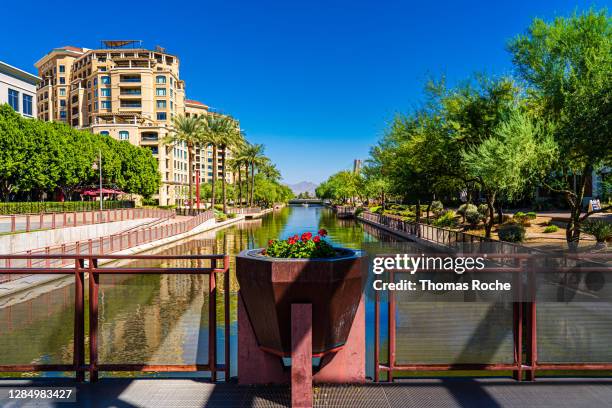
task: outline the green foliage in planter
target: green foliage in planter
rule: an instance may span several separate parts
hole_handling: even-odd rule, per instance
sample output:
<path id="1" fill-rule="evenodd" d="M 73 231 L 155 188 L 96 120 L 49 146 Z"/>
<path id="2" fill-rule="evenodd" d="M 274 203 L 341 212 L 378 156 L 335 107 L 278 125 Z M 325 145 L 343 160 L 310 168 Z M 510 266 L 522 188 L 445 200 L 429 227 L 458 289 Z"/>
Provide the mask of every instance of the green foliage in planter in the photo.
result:
<path id="1" fill-rule="evenodd" d="M 536 212 L 530 211 L 532 212 L 528 212 L 524 215 L 530 220 L 534 220 L 538 217 L 537 216 Z"/>
<path id="2" fill-rule="evenodd" d="M 364 207 L 358 207 L 355 211 L 355 216 L 357 216 L 361 215 L 364 211 L 365 210 Z"/>
<path id="3" fill-rule="evenodd" d="M 480 221 L 483 217 L 476 209 L 471 209 L 466 212 L 465 217 L 467 222 L 473 226 L 476 226 Z"/>
<path id="4" fill-rule="evenodd" d="M 581 230 L 586 233 L 592 235 L 596 238 L 597 242 L 604 242 L 612 239 L 612 223 L 601 220 L 589 220 L 582 224 Z"/>
<path id="5" fill-rule="evenodd" d="M 531 219 L 529 215 L 523 212 L 519 211 L 513 215 L 513 221 L 524 226 L 531 226 L 530 221 Z"/>
<path id="6" fill-rule="evenodd" d="M 457 224 L 456 215 L 454 211 L 450 210 L 445 212 L 436 219 L 433 223 L 434 226 L 445 228 L 448 227 L 455 227 Z"/>
<path id="7" fill-rule="evenodd" d="M 499 227 L 498 233 L 500 240 L 508 242 L 514 242 L 516 243 L 524 241 L 526 232 L 524 226 L 518 223 L 507 223 Z"/>
<path id="8" fill-rule="evenodd" d="M 228 218 L 232 219 L 237 217 L 237 214 L 235 213 L 228 213 L 227 216 Z"/>
<path id="9" fill-rule="evenodd" d="M 546 233 L 553 233 L 558 231 L 560 229 L 555 225 L 550 225 L 546 227 L 543 232 Z"/>
<path id="10" fill-rule="evenodd" d="M 263 250 L 262 254 L 274 258 L 331 258 L 336 256 L 336 251 L 327 241 L 323 239 L 327 234 L 326 229 L 322 229 L 313 237 L 313 233 L 306 232 L 299 236 L 297 234 L 285 240 L 270 240 L 267 247 Z"/>

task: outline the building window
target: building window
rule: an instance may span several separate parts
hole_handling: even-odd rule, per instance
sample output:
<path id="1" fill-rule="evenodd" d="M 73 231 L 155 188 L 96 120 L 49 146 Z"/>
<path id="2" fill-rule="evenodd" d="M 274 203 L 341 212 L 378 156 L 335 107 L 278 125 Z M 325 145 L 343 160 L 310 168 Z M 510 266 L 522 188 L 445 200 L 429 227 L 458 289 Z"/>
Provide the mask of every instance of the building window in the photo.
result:
<path id="1" fill-rule="evenodd" d="M 67 106 L 66 105 L 66 100 L 63 99 L 58 102 L 60 102 L 60 106 L 63 107 Z"/>
<path id="2" fill-rule="evenodd" d="M 93 83 L 94 87 L 97 86 L 97 78 L 94 78 Z"/>
<path id="3" fill-rule="evenodd" d="M 159 96 L 166 96 L 166 89 L 164 88 L 156 88 L 156 95 Z"/>
<path id="4" fill-rule="evenodd" d="M 65 67 L 64 65 L 60 65 L 59 67 L 59 71 L 60 73 L 64 73 L 65 71 Z"/>
<path id="5" fill-rule="evenodd" d="M 167 118 L 167 116 L 165 112 L 158 112 L 157 115 L 157 120 L 166 120 Z"/>
<path id="6" fill-rule="evenodd" d="M 59 91 L 59 95 L 61 96 L 65 96 L 66 94 L 66 89 L 64 88 L 60 88 Z"/>
<path id="7" fill-rule="evenodd" d="M 166 77 L 162 75 L 158 75 L 157 77 L 156 75 L 156 83 L 161 84 L 165 84 L 166 82 Z"/>
<path id="8" fill-rule="evenodd" d="M 164 100 L 158 100 L 157 103 L 157 108 L 161 108 L 165 109 L 167 105 L 166 106 L 166 101 Z"/>
<path id="9" fill-rule="evenodd" d="M 102 76 L 101 79 L 101 83 L 104 84 L 110 84 L 110 76 Z"/>
<path id="10" fill-rule="evenodd" d="M 111 102 L 109 101 L 101 101 L 101 107 L 104 109 L 110 109 L 111 107 Z"/>
<path id="11" fill-rule="evenodd" d="M 8 102 L 9 104 L 14 110 L 18 112 L 19 110 L 19 92 L 15 90 L 11 89 L 8 89 Z"/>
<path id="12" fill-rule="evenodd" d="M 62 119 L 66 119 L 66 111 L 60 111 L 60 118 Z"/>
<path id="13" fill-rule="evenodd" d="M 102 72 L 106 72 L 106 67 L 99 67 L 99 71 Z"/>
<path id="14" fill-rule="evenodd" d="M 65 77 L 59 77 L 59 83 L 61 84 L 65 84 Z"/>
<path id="15" fill-rule="evenodd" d="M 102 131 L 101 130 L 100 135 L 103 135 L 108 136 L 109 135 L 109 131 Z"/>
<path id="16" fill-rule="evenodd" d="M 173 85 L 173 79 L 174 78 L 170 77 L 170 85 Z"/>
<path id="17" fill-rule="evenodd" d="M 97 112 L 98 108 L 98 102 L 95 102 L 94 104 L 94 108 Z"/>
<path id="18" fill-rule="evenodd" d="M 111 89 L 109 88 L 100 88 L 101 96 L 106 97 L 110 97 L 111 95 Z"/>
<path id="19" fill-rule="evenodd" d="M 119 131 L 119 139 L 122 140 L 129 140 L 129 132 L 127 131 Z"/>
<path id="20" fill-rule="evenodd" d="M 173 89 L 170 89 L 170 97 L 173 97 Z"/>
<path id="21" fill-rule="evenodd" d="M 170 101 L 170 107 L 172 111 L 174 109 L 173 102 L 174 101 Z"/>
<path id="22" fill-rule="evenodd" d="M 23 114 L 31 116 L 32 114 L 32 96 L 30 95 L 23 94 Z"/>

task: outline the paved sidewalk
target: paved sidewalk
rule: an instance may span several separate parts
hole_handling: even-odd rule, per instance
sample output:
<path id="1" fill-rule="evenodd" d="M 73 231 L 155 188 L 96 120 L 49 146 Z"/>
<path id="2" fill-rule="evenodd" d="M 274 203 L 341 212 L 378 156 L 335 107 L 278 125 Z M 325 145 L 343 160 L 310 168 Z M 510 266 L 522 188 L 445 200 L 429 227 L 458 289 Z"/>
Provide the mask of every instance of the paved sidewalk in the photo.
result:
<path id="1" fill-rule="evenodd" d="M 537 408 L 552 407 L 556 408 L 601 407 L 612 405 L 612 379 L 552 379 L 518 383 L 512 380 L 499 378 L 477 379 L 413 379 L 391 384 L 339 385 L 317 386 L 314 390 L 316 407 L 399 407 L 471 407 L 526 407 Z M 29 406 L 52 407 L 157 407 L 290 407 L 290 393 L 288 387 L 276 386 L 245 387 L 232 384 L 213 384 L 191 379 L 104 379 L 95 384 L 77 384 L 77 403 L 37 403 L 17 404 L 6 399 L 0 399 L 0 406 L 7 407 Z M 23 381 L 0 380 L 0 390 L 18 386 L 75 386 L 74 381 L 36 379 Z"/>

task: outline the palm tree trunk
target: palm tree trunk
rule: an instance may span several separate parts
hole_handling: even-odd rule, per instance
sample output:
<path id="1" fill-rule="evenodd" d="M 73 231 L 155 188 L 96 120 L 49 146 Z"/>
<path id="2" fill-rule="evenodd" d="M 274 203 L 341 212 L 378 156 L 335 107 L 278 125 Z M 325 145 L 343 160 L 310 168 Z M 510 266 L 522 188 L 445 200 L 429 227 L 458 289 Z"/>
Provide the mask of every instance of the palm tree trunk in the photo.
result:
<path id="1" fill-rule="evenodd" d="M 225 146 L 224 146 L 221 151 L 222 169 L 222 195 L 223 209 L 223 213 L 225 214 L 227 213 L 226 192 L 226 183 L 225 158 L 226 150 Z"/>
<path id="2" fill-rule="evenodd" d="M 250 206 L 253 207 L 254 203 L 254 192 L 255 182 L 254 178 L 255 174 L 254 175 L 255 167 L 254 163 L 251 163 L 251 193 Z"/>
<path id="3" fill-rule="evenodd" d="M 247 162 L 245 165 L 245 187 L 246 191 L 245 198 L 245 204 L 244 202 L 245 207 L 247 207 L 249 202 L 249 197 L 250 197 L 249 193 L 250 189 L 249 178 L 249 165 Z"/>
<path id="4" fill-rule="evenodd" d="M 236 182 L 238 186 L 238 205 L 239 207 L 242 206 L 242 186 L 241 182 L 242 180 L 241 173 L 241 169 L 242 165 L 240 164 L 239 164 L 237 169 L 238 175 L 237 180 L 235 180 L 235 184 Z"/>
<path id="5" fill-rule="evenodd" d="M 188 187 L 189 205 L 189 209 L 193 209 L 192 189 L 193 179 L 193 146 L 188 146 Z"/>
<path id="6" fill-rule="evenodd" d="M 215 204 L 216 188 L 217 166 L 217 146 L 213 145 L 213 168 L 211 184 L 211 209 L 214 210 Z"/>

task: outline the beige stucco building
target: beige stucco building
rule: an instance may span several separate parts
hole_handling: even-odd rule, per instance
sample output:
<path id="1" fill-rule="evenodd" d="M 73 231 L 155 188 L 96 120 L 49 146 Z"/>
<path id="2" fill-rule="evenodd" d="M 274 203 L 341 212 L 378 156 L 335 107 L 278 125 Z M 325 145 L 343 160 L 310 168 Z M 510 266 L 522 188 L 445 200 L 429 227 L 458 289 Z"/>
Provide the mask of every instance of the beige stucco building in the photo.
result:
<path id="1" fill-rule="evenodd" d="M 186 196 L 188 181 L 188 169 L 187 148 L 184 144 L 166 145 L 163 141 L 172 131 L 172 119 L 178 115 L 208 115 L 208 107 L 200 102 L 185 99 L 185 83 L 179 77 L 179 59 L 160 48 L 149 50 L 141 48 L 139 42 L 121 41 L 105 41 L 102 48 L 93 50 L 69 46 L 54 49 L 35 64 L 42 79 L 37 90 L 38 100 L 38 118 L 47 121 L 62 121 L 76 128 L 85 129 L 148 148 L 158 160 L 162 183 L 158 196 L 160 205 L 180 204 Z M 198 149 L 196 163 L 201 169 L 201 183 L 212 179 L 212 168 L 208 169 L 208 158 L 212 162 L 212 148 Z M 220 177 L 223 173 L 219 162 L 216 167 Z"/>

